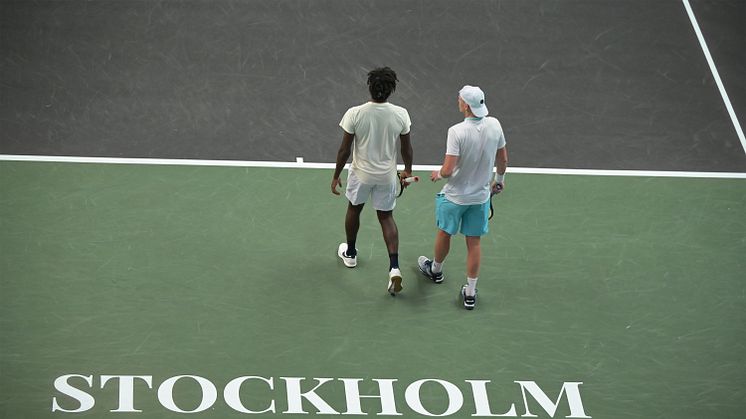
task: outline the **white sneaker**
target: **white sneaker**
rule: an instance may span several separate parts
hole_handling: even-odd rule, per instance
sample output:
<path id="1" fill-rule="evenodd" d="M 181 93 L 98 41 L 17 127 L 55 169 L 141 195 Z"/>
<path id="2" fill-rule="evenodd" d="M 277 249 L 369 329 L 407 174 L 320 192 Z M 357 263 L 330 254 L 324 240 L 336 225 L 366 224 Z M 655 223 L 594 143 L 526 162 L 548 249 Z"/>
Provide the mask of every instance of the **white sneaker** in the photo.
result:
<path id="1" fill-rule="evenodd" d="M 341 243 L 338 248 L 338 255 L 342 260 L 345 266 L 349 268 L 353 268 L 357 265 L 356 256 L 350 257 L 346 255 L 347 243 Z"/>
<path id="2" fill-rule="evenodd" d="M 434 282 L 437 283 L 442 283 L 444 279 L 443 272 L 436 273 L 432 272 L 432 267 L 433 261 L 424 256 L 420 256 L 418 259 L 418 266 L 422 273 Z"/>
<path id="3" fill-rule="evenodd" d="M 402 290 L 402 278 L 400 270 L 396 268 L 390 269 L 389 276 L 388 291 L 393 297 Z"/>
<path id="4" fill-rule="evenodd" d="M 474 310 L 476 303 L 477 295 L 476 295 L 478 291 L 475 289 L 473 296 L 467 295 L 466 291 L 468 287 L 468 284 L 464 284 L 461 290 L 461 296 L 463 300 L 463 304 L 465 309 L 470 310 Z"/>

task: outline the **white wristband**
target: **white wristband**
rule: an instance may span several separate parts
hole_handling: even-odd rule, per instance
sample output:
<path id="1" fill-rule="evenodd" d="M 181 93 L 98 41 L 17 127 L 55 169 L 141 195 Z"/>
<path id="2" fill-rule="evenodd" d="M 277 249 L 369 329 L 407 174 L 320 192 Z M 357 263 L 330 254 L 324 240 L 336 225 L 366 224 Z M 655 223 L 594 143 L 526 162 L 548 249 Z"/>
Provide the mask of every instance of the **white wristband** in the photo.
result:
<path id="1" fill-rule="evenodd" d="M 496 173 L 495 177 L 495 181 L 498 183 L 502 183 L 504 182 L 505 174 L 503 174 L 501 175 Z"/>

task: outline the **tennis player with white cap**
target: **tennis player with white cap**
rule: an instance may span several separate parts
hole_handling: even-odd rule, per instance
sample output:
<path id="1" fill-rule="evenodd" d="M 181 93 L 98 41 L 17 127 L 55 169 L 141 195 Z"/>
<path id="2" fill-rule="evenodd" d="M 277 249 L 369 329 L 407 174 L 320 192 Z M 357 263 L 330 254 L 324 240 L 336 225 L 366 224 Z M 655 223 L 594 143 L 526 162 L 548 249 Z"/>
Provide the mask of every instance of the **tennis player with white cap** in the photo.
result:
<path id="1" fill-rule="evenodd" d="M 450 248 L 451 236 L 461 233 L 466 237 L 467 256 L 466 265 L 466 283 L 461 290 L 464 307 L 469 310 L 476 306 L 477 283 L 481 258 L 481 237 L 488 232 L 489 201 L 492 194 L 504 190 L 508 157 L 505 138 L 500 122 L 496 118 L 487 116 L 489 112 L 485 102 L 484 92 L 478 87 L 466 85 L 459 91 L 458 108 L 466 119 L 448 129 L 447 146 L 443 166 L 437 171 L 433 171 L 430 179 L 435 182 L 447 178 L 447 183 L 436 196 L 436 223 L 438 230 L 436 234 L 433 260 L 421 255 L 418 260 L 418 266 L 427 277 L 436 283 L 444 281 L 443 264 Z"/>

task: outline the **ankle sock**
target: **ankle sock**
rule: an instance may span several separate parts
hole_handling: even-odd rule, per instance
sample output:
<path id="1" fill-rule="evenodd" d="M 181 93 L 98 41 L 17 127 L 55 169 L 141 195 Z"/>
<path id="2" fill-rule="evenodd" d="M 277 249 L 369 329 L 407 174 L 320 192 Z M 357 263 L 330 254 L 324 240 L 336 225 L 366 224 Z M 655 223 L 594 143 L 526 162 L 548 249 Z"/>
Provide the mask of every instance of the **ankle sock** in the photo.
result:
<path id="1" fill-rule="evenodd" d="M 356 245 L 356 241 L 349 242 L 348 240 L 347 245 L 347 250 L 343 253 L 348 257 L 355 257 L 357 252 L 355 245 Z"/>
<path id="2" fill-rule="evenodd" d="M 431 269 L 433 273 L 440 273 L 442 270 L 442 263 L 443 262 L 439 263 L 434 260 L 432 262 Z"/>
<path id="3" fill-rule="evenodd" d="M 478 278 L 467 278 L 467 287 L 465 291 L 466 295 L 469 296 L 474 296 L 476 293 L 476 286 Z"/>
<path id="4" fill-rule="evenodd" d="M 391 253 L 389 254 L 390 262 L 390 266 L 389 270 L 394 269 L 399 269 L 398 253 Z"/>

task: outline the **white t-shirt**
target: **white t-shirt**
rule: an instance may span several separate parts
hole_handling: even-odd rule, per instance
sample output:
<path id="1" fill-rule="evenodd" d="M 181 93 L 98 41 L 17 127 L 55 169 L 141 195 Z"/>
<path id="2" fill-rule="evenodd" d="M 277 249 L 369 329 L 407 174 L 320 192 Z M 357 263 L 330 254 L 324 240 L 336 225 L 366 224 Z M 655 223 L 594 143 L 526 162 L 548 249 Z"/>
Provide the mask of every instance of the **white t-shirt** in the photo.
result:
<path id="1" fill-rule="evenodd" d="M 406 109 L 387 102 L 383 103 L 368 102 L 361 105 L 350 108 L 344 115 L 339 125 L 345 132 L 355 135 L 353 146 L 353 156 L 350 168 L 363 183 L 370 184 L 390 184 L 397 181 L 396 174 L 397 151 L 396 146 L 399 136 L 410 132 L 411 120 Z"/>
<path id="2" fill-rule="evenodd" d="M 501 125 L 497 119 L 493 117 L 479 118 L 467 118 L 462 122 L 450 127 L 448 131 L 446 155 L 459 156 L 456 168 L 442 190 L 448 200 L 457 204 L 464 205 L 481 204 L 488 201 L 490 196 L 490 185 L 493 178 L 493 171 L 497 150 L 505 147 L 506 142 Z"/>

